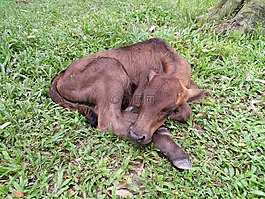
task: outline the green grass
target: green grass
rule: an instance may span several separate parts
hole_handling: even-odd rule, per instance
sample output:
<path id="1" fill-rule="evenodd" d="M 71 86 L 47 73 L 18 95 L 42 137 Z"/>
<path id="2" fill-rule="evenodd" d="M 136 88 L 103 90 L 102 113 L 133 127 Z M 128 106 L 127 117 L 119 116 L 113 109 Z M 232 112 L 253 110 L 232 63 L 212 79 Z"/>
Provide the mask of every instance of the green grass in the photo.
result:
<path id="1" fill-rule="evenodd" d="M 125 189 L 138 198 L 265 198 L 265 110 L 264 106 L 265 96 L 265 39 L 257 31 L 250 35 L 241 35 L 235 32 L 228 35 L 216 35 L 210 31 L 212 23 L 206 24 L 196 21 L 196 17 L 204 13 L 217 2 L 208 0 L 190 1 L 155 0 L 151 1 L 99 0 L 86 1 L 62 0 L 55 1 L 43 0 L 31 0 L 26 4 L 20 1 L 1 0 L 0 7 L 0 71 L 0 125 L 7 124 L 0 129 L 0 198 L 14 198 L 14 190 L 22 192 L 25 198 L 116 198 L 115 186 L 127 179 Z M 134 146 L 128 140 L 109 134 L 105 134 L 88 126 L 84 118 L 77 113 L 68 111 L 53 103 L 49 97 L 49 85 L 51 78 L 74 60 L 89 54 L 145 40 L 152 37 L 161 37 L 171 44 L 191 65 L 195 82 L 202 88 L 210 89 L 212 96 L 197 104 L 192 105 L 194 111 L 192 116 L 185 125 L 170 121 L 165 122 L 173 135 L 174 140 L 191 155 L 194 169 L 190 171 L 180 171 L 173 168 L 169 161 L 152 146 L 142 147 Z M 151 26 L 155 26 L 154 32 L 150 33 Z"/>

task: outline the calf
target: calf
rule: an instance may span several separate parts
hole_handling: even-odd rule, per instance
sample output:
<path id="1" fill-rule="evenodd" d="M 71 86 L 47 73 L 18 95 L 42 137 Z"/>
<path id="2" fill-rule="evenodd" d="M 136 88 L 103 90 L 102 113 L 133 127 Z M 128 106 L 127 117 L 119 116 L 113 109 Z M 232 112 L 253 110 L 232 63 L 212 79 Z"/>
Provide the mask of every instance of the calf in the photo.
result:
<path id="1" fill-rule="evenodd" d="M 191 112 L 188 102 L 200 99 L 207 95 L 209 91 L 194 88 L 191 79 L 191 71 L 189 66 L 186 61 L 179 56 L 165 41 L 156 38 L 135 44 L 86 56 L 69 65 L 67 69 L 58 74 L 51 82 L 50 93 L 52 100 L 66 108 L 77 110 L 86 117 L 88 121 L 92 126 L 96 126 L 104 132 L 111 130 L 115 135 L 126 137 L 139 144 L 147 144 L 160 137 L 162 141 L 157 144 L 162 150 L 165 137 L 153 135 L 168 117 L 182 121 L 188 118 Z M 126 99 L 131 99 L 125 104 L 138 109 L 137 116 L 134 121 L 127 120 L 122 109 L 122 105 Z"/>

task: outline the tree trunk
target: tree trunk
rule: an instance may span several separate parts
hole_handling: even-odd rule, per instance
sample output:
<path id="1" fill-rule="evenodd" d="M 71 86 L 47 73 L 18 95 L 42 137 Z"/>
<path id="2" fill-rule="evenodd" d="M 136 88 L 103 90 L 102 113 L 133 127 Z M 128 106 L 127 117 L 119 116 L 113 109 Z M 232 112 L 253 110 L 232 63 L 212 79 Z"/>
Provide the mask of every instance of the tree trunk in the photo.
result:
<path id="1" fill-rule="evenodd" d="M 238 30 L 244 33 L 250 32 L 254 30 L 260 26 L 262 34 L 265 34 L 265 0 L 221 0 L 216 7 L 212 9 L 209 13 L 208 18 L 212 20 L 222 20 L 222 22 L 216 26 L 214 30 L 219 33 L 225 33 L 228 31 Z"/>

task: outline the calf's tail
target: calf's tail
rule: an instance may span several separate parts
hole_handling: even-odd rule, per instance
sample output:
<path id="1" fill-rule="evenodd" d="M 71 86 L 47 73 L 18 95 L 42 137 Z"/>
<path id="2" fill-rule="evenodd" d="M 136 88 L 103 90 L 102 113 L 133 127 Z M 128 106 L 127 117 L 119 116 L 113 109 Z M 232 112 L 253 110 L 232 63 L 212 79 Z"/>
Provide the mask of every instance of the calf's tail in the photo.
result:
<path id="1" fill-rule="evenodd" d="M 53 101 L 58 104 L 59 104 L 65 108 L 67 108 L 71 110 L 76 110 L 81 114 L 85 116 L 88 122 L 92 127 L 96 127 L 98 123 L 97 119 L 98 117 L 97 115 L 92 108 L 86 105 L 80 104 L 73 102 L 70 101 L 61 96 L 57 89 L 57 83 L 61 76 L 63 75 L 65 71 L 62 71 L 53 78 L 51 82 L 50 89 L 50 96 Z"/>

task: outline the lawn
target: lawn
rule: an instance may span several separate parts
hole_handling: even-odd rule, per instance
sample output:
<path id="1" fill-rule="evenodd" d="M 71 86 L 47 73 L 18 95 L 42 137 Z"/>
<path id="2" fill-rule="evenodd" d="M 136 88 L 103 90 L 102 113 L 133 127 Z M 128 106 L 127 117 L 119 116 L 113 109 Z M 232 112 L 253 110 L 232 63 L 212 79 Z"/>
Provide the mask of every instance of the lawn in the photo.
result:
<path id="1" fill-rule="evenodd" d="M 226 35 L 217 35 L 210 31 L 214 23 L 204 23 L 195 19 L 217 3 L 217 0 L 184 1 L 162 0 L 78 0 L 59 0 L 55 1 L 45 0 L 1 0 L 0 7 L 0 129 L 0 198 L 13 198 L 17 197 L 32 198 L 118 198 L 121 194 L 133 198 L 264 198 L 265 193 L 265 38 L 256 31 L 252 34 L 242 35 L 236 32 Z M 53 103 L 49 97 L 49 86 L 51 78 L 75 60 L 89 54 L 145 40 L 154 37 L 160 37 L 170 43 L 175 50 L 190 63 L 193 71 L 192 77 L 200 88 L 211 90 L 211 96 L 196 104 L 192 104 L 193 113 L 187 122 L 183 124 L 167 120 L 166 125 L 170 130 L 175 141 L 190 154 L 194 169 L 189 171 L 179 171 L 152 145 L 143 147 L 135 146 L 127 139 L 117 137 L 112 134 L 105 134 L 88 126 L 84 118 L 77 113 L 65 109 Z"/>

